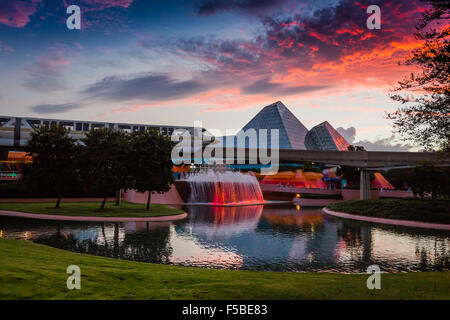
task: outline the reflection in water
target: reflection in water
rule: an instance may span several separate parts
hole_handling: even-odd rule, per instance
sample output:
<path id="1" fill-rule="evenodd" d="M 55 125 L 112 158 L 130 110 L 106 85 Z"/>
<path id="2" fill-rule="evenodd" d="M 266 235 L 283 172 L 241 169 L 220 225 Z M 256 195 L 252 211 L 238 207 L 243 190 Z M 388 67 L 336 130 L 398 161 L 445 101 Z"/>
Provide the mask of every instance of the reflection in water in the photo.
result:
<path id="1" fill-rule="evenodd" d="M 154 224 L 150 227 L 149 223 L 144 222 L 132 223 L 128 222 L 123 224 L 115 223 L 106 225 L 103 223 L 98 226 L 92 227 L 85 229 L 67 229 L 61 230 L 59 226 L 54 234 L 47 234 L 38 236 L 34 241 L 38 243 L 44 244 L 72 251 L 123 259 L 159 263 L 168 263 L 172 253 L 172 249 L 169 244 L 169 240 L 170 232 L 169 225 L 160 225 Z"/>
<path id="2" fill-rule="evenodd" d="M 184 221 L 152 223 L 141 222 L 113 223 L 91 223 L 57 222 L 0 217 L 0 236 L 25 239 L 71 251 L 131 260 L 217 268 L 286 271 L 364 272 L 369 265 L 378 264 L 383 271 L 449 270 L 450 232 L 379 225 L 335 218 L 322 213 L 321 208 L 307 209 L 289 205 L 258 205 L 245 207 L 227 207 L 191 206 L 184 208 L 190 214 Z"/>

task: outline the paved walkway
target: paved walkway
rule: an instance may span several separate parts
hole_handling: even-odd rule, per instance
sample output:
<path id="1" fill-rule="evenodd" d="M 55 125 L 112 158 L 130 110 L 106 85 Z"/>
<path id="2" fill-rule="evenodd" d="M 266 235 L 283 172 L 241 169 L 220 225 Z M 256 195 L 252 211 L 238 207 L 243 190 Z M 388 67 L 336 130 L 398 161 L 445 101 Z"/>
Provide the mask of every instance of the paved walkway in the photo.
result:
<path id="1" fill-rule="evenodd" d="M 425 222 L 414 221 L 382 218 L 374 217 L 370 217 L 339 212 L 330 210 L 326 208 L 322 208 L 324 212 L 331 215 L 343 218 L 363 221 L 386 224 L 393 225 L 398 225 L 402 226 L 422 228 L 444 230 L 450 230 L 450 224 L 429 223 Z"/>
<path id="2" fill-rule="evenodd" d="M 17 217 L 22 218 L 26 218 L 46 220 L 71 221 L 96 222 L 155 222 L 172 221 L 184 219 L 187 217 L 187 213 L 177 215 L 154 217 L 101 217 L 79 216 L 50 215 L 46 214 L 37 214 L 20 212 L 16 211 L 0 210 L 0 216 Z"/>
<path id="3" fill-rule="evenodd" d="M 0 199 L 0 203 L 39 203 L 52 202 L 56 202 L 57 198 L 14 198 L 12 199 Z M 62 204 L 64 202 L 99 202 L 103 201 L 103 198 L 62 198 L 61 200 Z M 115 201 L 115 198 L 107 198 L 107 201 Z"/>

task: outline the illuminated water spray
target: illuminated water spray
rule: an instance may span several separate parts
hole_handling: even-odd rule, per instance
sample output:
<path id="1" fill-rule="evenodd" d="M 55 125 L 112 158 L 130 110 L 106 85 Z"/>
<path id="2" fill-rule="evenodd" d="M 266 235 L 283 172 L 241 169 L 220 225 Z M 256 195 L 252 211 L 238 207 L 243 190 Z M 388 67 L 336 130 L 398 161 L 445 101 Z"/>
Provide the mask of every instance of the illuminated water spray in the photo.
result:
<path id="1" fill-rule="evenodd" d="M 189 186 L 190 192 L 188 203 L 201 203 L 215 205 L 242 205 L 259 203 L 263 203 L 264 199 L 258 182 L 254 175 L 247 174 L 243 174 L 239 172 L 225 171 L 215 171 L 210 169 L 196 173 L 185 179 Z"/>

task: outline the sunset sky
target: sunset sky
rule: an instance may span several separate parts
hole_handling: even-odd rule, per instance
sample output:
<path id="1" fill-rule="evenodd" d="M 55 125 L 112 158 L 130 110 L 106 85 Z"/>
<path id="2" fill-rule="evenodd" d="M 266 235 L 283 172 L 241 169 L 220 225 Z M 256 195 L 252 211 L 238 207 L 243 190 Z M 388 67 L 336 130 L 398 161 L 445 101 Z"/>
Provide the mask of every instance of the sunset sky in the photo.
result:
<path id="1" fill-rule="evenodd" d="M 349 143 L 364 143 L 369 150 L 406 150 L 392 139 L 390 122 L 384 118 L 385 112 L 395 110 L 399 105 L 388 97 L 394 84 L 415 70 L 399 65 L 420 42 L 414 39 L 415 24 L 426 6 L 420 1 L 406 0 L 380 0 L 376 1 L 336 0 L 151 0 L 32 0 L 24 1 L 0 0 L 0 115 L 48 117 L 52 118 L 177 125 L 191 125 L 201 119 L 205 128 L 240 129 L 264 106 L 280 100 L 309 128 L 327 119 L 336 128 L 346 128 Z M 66 26 L 66 7 L 75 3 L 81 7 L 81 30 L 69 30 Z M 366 7 L 376 3 L 381 9 L 381 30 L 369 30 L 366 26 Z"/>

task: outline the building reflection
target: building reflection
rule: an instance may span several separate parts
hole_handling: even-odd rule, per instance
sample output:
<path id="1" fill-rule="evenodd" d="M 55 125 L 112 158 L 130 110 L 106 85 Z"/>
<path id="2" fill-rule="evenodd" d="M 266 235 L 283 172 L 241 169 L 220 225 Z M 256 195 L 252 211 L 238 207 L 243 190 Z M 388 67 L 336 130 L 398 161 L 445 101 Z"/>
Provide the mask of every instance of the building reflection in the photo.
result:
<path id="1" fill-rule="evenodd" d="M 166 222 L 89 223 L 44 221 L 10 218 L 0 218 L 0 237 L 25 239 L 71 251 L 146 262 L 167 263 L 206 267 L 274 270 L 358 272 L 364 272 L 369 265 L 376 264 L 384 271 L 449 270 L 450 238 L 448 232 L 422 229 L 403 228 L 339 219 L 323 214 L 320 208 L 309 208 L 293 206 L 266 206 L 232 207 L 191 206 L 184 209 L 189 212 L 188 218 L 174 223 Z"/>

